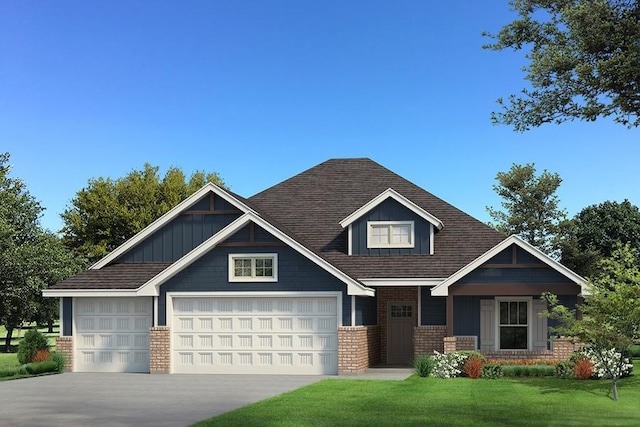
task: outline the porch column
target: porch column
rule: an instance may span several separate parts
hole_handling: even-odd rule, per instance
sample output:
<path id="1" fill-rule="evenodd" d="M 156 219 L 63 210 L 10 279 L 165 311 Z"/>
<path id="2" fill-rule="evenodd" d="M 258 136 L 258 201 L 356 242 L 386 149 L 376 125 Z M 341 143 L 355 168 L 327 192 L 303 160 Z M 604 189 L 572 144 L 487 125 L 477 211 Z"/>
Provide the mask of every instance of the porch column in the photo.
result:
<path id="1" fill-rule="evenodd" d="M 454 296 L 449 293 L 447 297 L 446 316 L 446 336 L 451 337 L 453 336 L 453 297 Z"/>

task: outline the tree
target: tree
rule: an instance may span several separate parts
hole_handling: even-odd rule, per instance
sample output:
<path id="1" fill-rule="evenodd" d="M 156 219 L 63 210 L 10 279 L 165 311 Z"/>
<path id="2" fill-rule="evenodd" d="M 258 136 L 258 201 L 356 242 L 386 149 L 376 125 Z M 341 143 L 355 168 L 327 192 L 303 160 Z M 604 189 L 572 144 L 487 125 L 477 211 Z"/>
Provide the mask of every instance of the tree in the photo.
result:
<path id="1" fill-rule="evenodd" d="M 486 208 L 495 223 L 488 223 L 493 227 L 506 234 L 516 234 L 529 243 L 549 254 L 553 254 L 555 250 L 555 239 L 561 229 L 566 218 L 566 212 L 558 208 L 559 200 L 555 193 L 562 181 L 558 173 L 551 173 L 545 170 L 537 177 L 535 166 L 532 162 L 526 165 L 513 164 L 509 172 L 500 172 L 496 175 L 497 185 L 492 186 L 499 196 L 503 198 L 501 204 L 505 211 Z"/>
<path id="2" fill-rule="evenodd" d="M 148 225 L 177 204 L 209 182 L 224 186 L 225 184 L 218 174 L 197 171 L 191 175 L 188 182 L 182 170 L 171 167 L 161 179 L 158 168 L 147 163 L 142 170 L 134 170 L 121 179 L 104 178 L 90 179 L 86 188 L 79 190 L 61 216 L 64 223 L 62 231 L 63 242 L 79 256 L 91 262 L 97 261 Z"/>
<path id="3" fill-rule="evenodd" d="M 603 258 L 610 257 L 619 243 L 625 244 L 629 243 L 632 249 L 640 250 L 640 209 L 625 199 L 622 203 L 607 201 L 589 206 L 580 211 L 570 222 L 565 238 L 561 244 L 563 264 L 585 277 L 589 277 L 595 274 L 597 262 Z"/>
<path id="4" fill-rule="evenodd" d="M 593 352 L 600 360 L 612 382 L 612 395 L 614 400 L 618 400 L 617 382 L 623 369 L 624 358 L 611 358 L 612 350 L 623 355 L 634 341 L 640 339 L 640 269 L 636 260 L 640 253 L 628 244 L 622 245 L 618 244 L 609 258 L 602 259 L 598 264 L 598 274 L 588 283 L 589 295 L 585 295 L 585 302 L 578 307 L 583 314 L 583 318 L 576 321 L 575 312 L 558 303 L 557 297 L 550 294 L 543 295 L 551 307 L 547 315 L 559 322 L 559 326 L 552 329 L 557 334 L 575 337 L 592 348 Z"/>
<path id="5" fill-rule="evenodd" d="M 13 331 L 24 323 L 34 321 L 43 305 L 52 304 L 44 301 L 41 292 L 45 288 L 78 271 L 82 266 L 63 245 L 58 237 L 42 229 L 39 223 L 39 218 L 43 210 L 39 203 L 32 197 L 20 179 L 10 177 L 9 153 L 0 154 L 0 322 L 7 330 L 5 349 L 9 351 Z M 54 314 L 50 312 L 43 320 L 49 322 Z"/>
<path id="6" fill-rule="evenodd" d="M 508 100 L 497 99 L 503 111 L 492 113 L 492 122 L 511 125 L 518 131 L 525 131 L 546 123 L 560 123 L 575 119 L 593 121 L 600 117 L 612 116 L 615 122 L 631 127 L 640 126 L 640 3 L 635 0 L 513 0 L 508 3 L 518 15 L 517 19 L 506 25 L 497 34 L 483 33 L 496 41 L 483 47 L 498 51 L 509 49 L 528 52 L 525 57 L 528 62 L 523 68 L 531 87 L 523 89 L 519 95 L 511 95 Z"/>

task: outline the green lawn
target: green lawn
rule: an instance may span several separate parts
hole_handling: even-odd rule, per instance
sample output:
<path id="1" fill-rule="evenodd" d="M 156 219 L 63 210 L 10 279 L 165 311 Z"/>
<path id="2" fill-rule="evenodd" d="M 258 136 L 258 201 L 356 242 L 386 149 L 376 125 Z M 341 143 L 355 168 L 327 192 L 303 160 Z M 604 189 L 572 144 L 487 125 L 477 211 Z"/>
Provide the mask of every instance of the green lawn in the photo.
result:
<path id="1" fill-rule="evenodd" d="M 14 351 L 17 351 L 17 347 L 20 341 L 28 330 L 36 325 L 27 325 L 21 329 L 14 330 L 11 343 L 12 347 L 14 347 Z M 48 328 L 39 328 L 38 330 L 47 336 L 50 345 L 52 349 L 55 347 L 55 339 L 59 334 L 59 324 L 60 323 L 56 322 L 53 329 L 54 333 L 48 333 Z M 6 339 L 6 328 L 0 324 L 0 347 L 4 352 L 4 347 Z"/>
<path id="2" fill-rule="evenodd" d="M 17 358 L 17 354 L 15 353 L 0 353 L 0 369 L 7 367 L 19 366 L 20 365 Z"/>
<path id="3" fill-rule="evenodd" d="M 610 395 L 610 382 L 606 380 L 592 380 L 582 381 L 545 378 L 509 379 L 492 380 L 460 378 L 446 380 L 413 376 L 405 381 L 384 381 L 329 379 L 201 422 L 197 426 L 396 426 L 494 426 L 498 425 L 543 426 L 551 425 L 562 426 L 633 426 L 640 425 L 640 361 L 635 361 L 636 375 L 619 381 L 619 402 L 612 401 Z"/>

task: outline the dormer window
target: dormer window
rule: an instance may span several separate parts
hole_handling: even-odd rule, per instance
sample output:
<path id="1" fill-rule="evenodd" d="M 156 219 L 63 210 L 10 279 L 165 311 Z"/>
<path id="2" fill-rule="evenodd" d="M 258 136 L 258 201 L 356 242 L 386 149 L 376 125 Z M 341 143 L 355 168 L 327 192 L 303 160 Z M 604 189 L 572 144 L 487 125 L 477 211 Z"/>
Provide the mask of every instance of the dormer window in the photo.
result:
<path id="1" fill-rule="evenodd" d="M 367 247 L 370 248 L 414 248 L 414 221 L 367 221 L 368 232 Z"/>

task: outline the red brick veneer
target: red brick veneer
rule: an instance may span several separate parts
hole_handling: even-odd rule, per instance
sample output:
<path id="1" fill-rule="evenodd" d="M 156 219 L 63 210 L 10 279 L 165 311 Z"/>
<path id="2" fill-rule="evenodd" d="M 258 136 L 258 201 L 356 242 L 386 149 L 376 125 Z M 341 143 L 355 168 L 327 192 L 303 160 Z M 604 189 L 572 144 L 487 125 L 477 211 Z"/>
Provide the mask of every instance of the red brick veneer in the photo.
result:
<path id="1" fill-rule="evenodd" d="M 73 371 L 73 336 L 57 336 L 56 339 L 56 351 L 64 355 L 65 359 L 65 371 Z"/>
<path id="2" fill-rule="evenodd" d="M 339 372 L 361 372 L 372 366 L 380 363 L 380 353 L 379 349 L 380 337 L 380 330 L 379 326 L 348 326 L 338 328 L 338 368 Z"/>
<path id="3" fill-rule="evenodd" d="M 150 374 L 165 373 L 169 373 L 171 365 L 170 332 L 170 328 L 166 326 L 150 327 Z"/>

